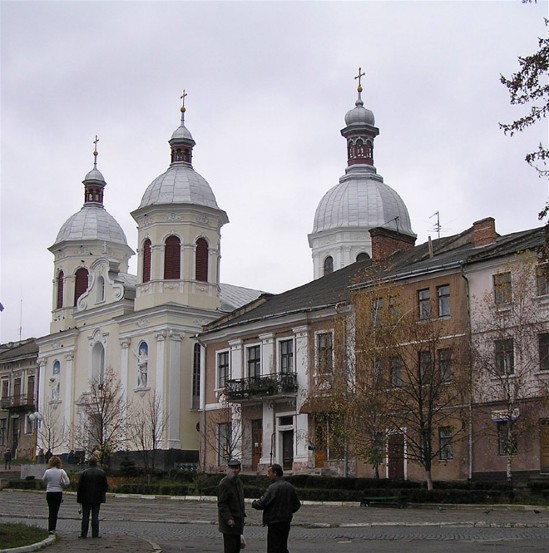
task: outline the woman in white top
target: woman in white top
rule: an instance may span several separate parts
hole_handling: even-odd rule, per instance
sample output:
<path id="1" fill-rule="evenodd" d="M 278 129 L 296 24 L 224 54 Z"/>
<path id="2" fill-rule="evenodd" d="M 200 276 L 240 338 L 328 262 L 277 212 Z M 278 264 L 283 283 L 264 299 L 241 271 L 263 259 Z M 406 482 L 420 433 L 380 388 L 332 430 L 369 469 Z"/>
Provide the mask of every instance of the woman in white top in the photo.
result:
<path id="1" fill-rule="evenodd" d="M 70 485 L 70 481 L 66 472 L 61 467 L 61 459 L 57 456 L 52 456 L 49 460 L 48 464 L 49 468 L 45 471 L 42 479 L 46 484 L 46 497 L 49 511 L 48 526 L 48 531 L 50 535 L 55 533 L 59 509 L 62 501 L 62 493 L 64 488 Z"/>

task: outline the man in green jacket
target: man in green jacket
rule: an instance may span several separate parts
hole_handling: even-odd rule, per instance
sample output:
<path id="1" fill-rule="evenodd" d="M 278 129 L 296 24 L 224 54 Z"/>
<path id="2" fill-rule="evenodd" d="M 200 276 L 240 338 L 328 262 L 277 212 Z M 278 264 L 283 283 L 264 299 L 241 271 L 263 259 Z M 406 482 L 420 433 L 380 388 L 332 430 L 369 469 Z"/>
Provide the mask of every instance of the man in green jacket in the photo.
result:
<path id="1" fill-rule="evenodd" d="M 241 464 L 239 460 L 235 459 L 231 459 L 228 463 L 228 471 L 226 476 L 220 481 L 218 489 L 218 509 L 219 531 L 223 534 L 224 546 L 224 553 L 239 553 L 241 548 L 241 537 L 244 527 L 245 511 L 243 485 L 239 477 L 241 470 Z"/>

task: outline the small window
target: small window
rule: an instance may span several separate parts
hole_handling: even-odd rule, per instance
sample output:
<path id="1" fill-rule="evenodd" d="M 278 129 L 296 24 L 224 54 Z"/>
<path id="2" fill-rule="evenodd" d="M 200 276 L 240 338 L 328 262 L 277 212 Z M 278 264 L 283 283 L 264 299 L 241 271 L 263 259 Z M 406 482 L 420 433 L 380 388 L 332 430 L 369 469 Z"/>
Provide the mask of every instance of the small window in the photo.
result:
<path id="1" fill-rule="evenodd" d="M 513 339 L 495 340 L 495 355 L 496 369 L 499 375 L 510 375 L 514 374 L 514 346 Z"/>
<path id="2" fill-rule="evenodd" d="M 401 357 L 392 357 L 390 360 L 390 381 L 392 387 L 398 387 L 402 386 L 403 382 L 402 374 L 403 370 L 403 363 Z"/>
<path id="3" fill-rule="evenodd" d="M 372 302 L 372 324 L 374 327 L 382 325 L 382 316 L 383 298 L 375 298 Z"/>
<path id="4" fill-rule="evenodd" d="M 164 261 L 164 279 L 169 280 L 175 280 L 180 279 L 180 268 L 181 244 L 178 237 L 172 235 L 167 238 L 165 242 Z"/>
<path id="5" fill-rule="evenodd" d="M 195 280 L 203 282 L 208 282 L 208 260 L 209 254 L 207 241 L 203 238 L 199 238 L 196 243 L 195 262 Z"/>
<path id="6" fill-rule="evenodd" d="M 498 456 L 516 455 L 518 452 L 518 445 L 513 422 L 511 421 L 510 426 L 508 421 L 498 421 L 497 424 L 498 446 Z"/>
<path id="7" fill-rule="evenodd" d="M 101 276 L 97 278 L 96 287 L 96 303 L 104 302 L 105 298 L 105 282 L 104 278 Z"/>
<path id="8" fill-rule="evenodd" d="M 365 261 L 369 259 L 370 259 L 370 257 L 368 253 L 364 252 L 360 252 L 356 257 L 356 261 L 359 262 Z"/>
<path id="9" fill-rule="evenodd" d="M 329 256 L 325 258 L 323 268 L 323 275 L 327 275 L 332 273 L 334 269 L 333 266 L 333 257 Z"/>
<path id="10" fill-rule="evenodd" d="M 248 347 L 246 348 L 247 366 L 247 377 L 261 377 L 261 349 L 259 345 Z"/>
<path id="11" fill-rule="evenodd" d="M 148 384 L 148 347 L 147 343 L 143 341 L 139 345 L 138 353 L 137 372 L 137 388 L 146 388 Z"/>
<path id="12" fill-rule="evenodd" d="M 150 239 L 146 239 L 143 244 L 143 258 L 142 279 L 143 283 L 149 282 L 151 278 L 152 247 L 151 241 Z"/>
<path id="13" fill-rule="evenodd" d="M 438 350 L 438 361 L 440 373 L 440 381 L 444 383 L 451 382 L 453 378 L 452 359 L 451 350 L 447 348 Z"/>
<path id="14" fill-rule="evenodd" d="M 540 364 L 539 369 L 542 371 L 549 371 L 549 333 L 543 333 L 538 335 L 539 347 L 539 356 Z"/>
<path id="15" fill-rule="evenodd" d="M 418 312 L 419 320 L 430 320 L 431 314 L 430 293 L 430 289 L 423 289 L 418 291 Z"/>
<path id="16" fill-rule="evenodd" d="M 538 265 L 536 269 L 537 296 L 549 295 L 549 263 L 543 263 L 545 264 Z"/>
<path id="17" fill-rule="evenodd" d="M 283 416 L 279 417 L 278 421 L 278 425 L 281 426 L 289 426 L 293 425 L 293 416 L 291 415 L 285 415 L 287 416 Z"/>
<path id="18" fill-rule="evenodd" d="M 74 302 L 74 306 L 76 306 L 79 298 L 87 291 L 88 287 L 88 279 L 89 275 L 86 268 L 81 267 L 76 271 L 75 276 Z"/>
<path id="19" fill-rule="evenodd" d="M 60 363 L 57 359 L 53 364 L 52 371 L 53 375 L 57 375 L 60 374 L 60 367 L 61 369 Z"/>
<path id="20" fill-rule="evenodd" d="M 224 351 L 222 352 L 218 352 L 217 357 L 217 387 L 221 389 L 225 387 L 226 383 L 230 376 L 229 357 L 229 351 Z"/>
<path id="21" fill-rule="evenodd" d="M 496 305 L 503 305 L 511 303 L 512 299 L 512 291 L 511 272 L 504 272 L 493 275 L 494 297 Z"/>
<path id="22" fill-rule="evenodd" d="M 6 418 L 2 418 L 1 420 L 0 418 L 0 446 L 6 446 L 7 444 L 7 420 Z"/>
<path id="23" fill-rule="evenodd" d="M 441 460 L 449 460 L 453 459 L 452 431 L 450 427 L 440 427 L 439 430 L 439 456 Z"/>
<path id="24" fill-rule="evenodd" d="M 279 342 L 280 360 L 280 373 L 286 374 L 294 372 L 294 359 L 293 344 L 293 340 L 282 340 Z"/>
<path id="25" fill-rule="evenodd" d="M 319 333 L 317 336 L 317 365 L 319 373 L 331 373 L 333 369 L 333 350 L 332 335 L 329 331 L 328 333 Z"/>
<path id="26" fill-rule="evenodd" d="M 419 383 L 422 385 L 432 383 L 432 367 L 431 352 L 427 350 L 418 352 Z"/>
<path id="27" fill-rule="evenodd" d="M 450 289 L 449 285 L 445 285 L 437 287 L 438 307 L 438 317 L 450 317 Z"/>
<path id="28" fill-rule="evenodd" d="M 63 271 L 59 271 L 57 278 L 56 285 L 57 283 L 57 293 L 56 308 L 59 309 L 63 307 L 64 280 L 64 273 Z"/>

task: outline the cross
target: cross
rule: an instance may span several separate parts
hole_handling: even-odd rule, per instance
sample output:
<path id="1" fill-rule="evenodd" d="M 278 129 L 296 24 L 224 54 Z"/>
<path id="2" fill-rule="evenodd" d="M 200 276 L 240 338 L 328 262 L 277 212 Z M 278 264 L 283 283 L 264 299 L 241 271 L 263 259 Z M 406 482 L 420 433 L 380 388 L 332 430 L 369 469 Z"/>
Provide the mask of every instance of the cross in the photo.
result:
<path id="1" fill-rule="evenodd" d="M 99 141 L 99 140 L 96 134 L 95 139 L 93 142 L 94 144 L 94 153 L 93 151 L 94 159 L 94 165 L 98 164 L 97 163 L 97 155 L 98 157 L 97 145 Z"/>
<path id="2" fill-rule="evenodd" d="M 365 76 L 365 72 L 362 72 L 361 67 L 359 67 L 359 74 L 353 78 L 358 79 L 359 83 L 359 87 L 360 91 L 362 89 L 361 82 L 361 77 L 364 76 Z"/>
<path id="3" fill-rule="evenodd" d="M 187 94 L 184 88 L 183 93 L 180 98 L 182 99 L 182 106 L 181 110 L 182 112 L 185 111 L 185 98 L 187 95 Z"/>

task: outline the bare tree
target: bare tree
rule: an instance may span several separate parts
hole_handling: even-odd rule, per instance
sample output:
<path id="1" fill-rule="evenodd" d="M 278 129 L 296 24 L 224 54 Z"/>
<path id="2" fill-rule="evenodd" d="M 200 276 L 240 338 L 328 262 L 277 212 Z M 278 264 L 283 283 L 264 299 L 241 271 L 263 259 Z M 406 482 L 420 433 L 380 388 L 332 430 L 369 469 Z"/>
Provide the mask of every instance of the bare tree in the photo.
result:
<path id="1" fill-rule="evenodd" d="M 46 402 L 42 414 L 42 419 L 34 422 L 37 424 L 37 437 L 38 447 L 54 452 L 59 447 L 65 444 L 67 440 L 67 430 L 64 419 L 62 415 L 61 409 L 56 409 L 50 402 Z"/>
<path id="2" fill-rule="evenodd" d="M 483 414 L 483 419 L 493 421 L 484 427 L 482 433 L 497 439 L 499 449 L 498 453 L 506 457 L 506 477 L 512 480 L 513 462 L 518 450 L 519 439 L 528 435 L 537 428 L 540 409 L 549 406 L 549 388 L 543 372 L 549 370 L 549 357 L 542 352 L 549 351 L 549 321 L 545 309 L 542 309 L 536 297 L 536 278 L 538 286 L 547 286 L 548 281 L 547 264 L 539 265 L 534 253 L 523 253 L 504 266 L 493 278 L 494 287 L 481 298 L 476 298 L 476 308 L 473 314 L 473 329 L 475 402 Z M 530 441 L 522 439 L 522 446 L 527 448 Z"/>

